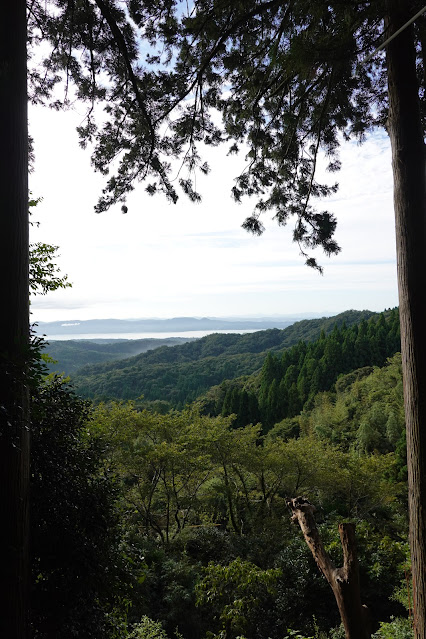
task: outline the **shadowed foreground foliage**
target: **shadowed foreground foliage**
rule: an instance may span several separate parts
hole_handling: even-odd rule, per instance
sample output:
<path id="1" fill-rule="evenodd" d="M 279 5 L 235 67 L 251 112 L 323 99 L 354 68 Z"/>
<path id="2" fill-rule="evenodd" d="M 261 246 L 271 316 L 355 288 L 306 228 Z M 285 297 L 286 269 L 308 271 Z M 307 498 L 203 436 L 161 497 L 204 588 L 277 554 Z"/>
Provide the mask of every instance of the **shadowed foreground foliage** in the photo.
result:
<path id="1" fill-rule="evenodd" d="M 101 638 L 118 636 L 123 622 L 123 602 L 125 593 L 126 573 L 120 550 L 121 528 L 115 504 L 118 496 L 118 486 L 103 464 L 103 450 L 100 441 L 89 435 L 90 406 L 76 396 L 62 378 L 49 379 L 38 388 L 32 399 L 31 527 L 32 531 L 32 572 L 31 619 L 33 636 L 41 639 L 81 637 Z"/>

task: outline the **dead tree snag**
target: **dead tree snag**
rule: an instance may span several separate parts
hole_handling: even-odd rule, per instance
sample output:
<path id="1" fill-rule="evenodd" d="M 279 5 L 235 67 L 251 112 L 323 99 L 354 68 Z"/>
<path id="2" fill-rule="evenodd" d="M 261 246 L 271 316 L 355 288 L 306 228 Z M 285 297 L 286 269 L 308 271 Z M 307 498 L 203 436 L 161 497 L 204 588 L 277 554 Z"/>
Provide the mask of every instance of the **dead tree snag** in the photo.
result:
<path id="1" fill-rule="evenodd" d="M 339 610 L 342 622 L 344 626 L 347 639 L 369 639 L 371 635 L 370 616 L 367 607 L 361 604 L 358 563 L 356 552 L 355 525 L 350 523 L 343 523 L 339 525 L 339 530 L 343 552 L 343 566 L 339 568 L 335 566 L 325 550 L 319 534 L 314 516 L 315 507 L 302 497 L 298 497 L 286 501 L 292 512 L 292 521 L 299 523 L 306 542 L 319 568 L 332 588 Z"/>

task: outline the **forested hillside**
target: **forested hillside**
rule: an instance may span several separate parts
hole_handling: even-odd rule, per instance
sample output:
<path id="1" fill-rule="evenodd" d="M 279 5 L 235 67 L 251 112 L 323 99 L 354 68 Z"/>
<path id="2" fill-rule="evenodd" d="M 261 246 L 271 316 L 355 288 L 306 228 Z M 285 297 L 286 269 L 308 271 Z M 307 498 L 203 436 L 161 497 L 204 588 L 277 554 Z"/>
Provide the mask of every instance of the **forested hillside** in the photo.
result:
<path id="1" fill-rule="evenodd" d="M 328 337 L 322 329 L 319 339 L 309 343 L 302 341 L 279 354 L 268 353 L 259 374 L 233 381 L 224 381 L 217 389 L 211 389 L 201 404 L 203 412 L 214 415 L 236 415 L 236 424 L 240 426 L 260 421 L 266 429 L 283 418 L 296 416 L 303 408 L 310 408 L 318 392 L 330 390 L 341 375 L 366 366 L 369 373 L 373 366 L 382 366 L 388 358 L 400 350 L 400 338 L 398 310 L 394 309 L 385 315 L 376 316 L 349 327 L 344 323 L 339 327 L 336 323 Z"/>
<path id="2" fill-rule="evenodd" d="M 342 561 L 337 524 L 343 520 L 356 522 L 362 601 L 371 611 L 374 631 L 383 626 L 376 639 L 408 639 L 412 630 L 406 613 L 409 566 L 407 537 L 405 445 L 400 355 L 396 355 L 381 367 L 366 366 L 339 377 L 328 391 L 320 391 L 311 398 L 311 408 L 280 421 L 264 435 L 260 425 L 245 424 L 238 428 L 234 417 L 201 415 L 197 406 L 164 414 L 138 409 L 131 403 L 108 403 L 92 409 L 73 396 L 64 383 L 50 380 L 36 397 L 35 448 L 33 479 L 35 541 L 33 598 L 35 602 L 33 623 L 42 639 L 50 637 L 42 628 L 55 628 L 56 636 L 84 636 L 90 626 L 91 638 L 214 639 L 283 639 L 295 636 L 340 639 L 339 616 L 331 590 L 315 564 L 298 527 L 291 525 L 286 498 L 302 494 L 316 505 L 323 543 L 337 565 Z M 357 335 L 370 353 L 374 352 L 375 336 L 395 323 L 392 312 L 387 321 L 380 316 L 365 332 L 360 324 Z M 313 343 L 314 348 L 340 335 L 352 340 L 356 330 L 341 328 Z M 68 587 L 70 603 L 64 604 L 60 592 Z M 69 557 L 74 555 L 72 579 L 68 578 Z M 300 343 L 287 352 L 291 355 L 301 348 Z M 45 523 L 54 517 L 54 531 Z M 55 562 L 51 564 L 51 548 L 55 548 Z M 53 428 L 59 418 L 62 429 Z M 92 555 L 97 559 L 91 569 Z"/>
<path id="3" fill-rule="evenodd" d="M 62 373 L 69 375 L 73 374 L 84 365 L 108 362 L 133 356 L 164 346 L 175 346 L 193 340 L 193 338 L 175 337 L 171 338 L 149 338 L 133 340 L 87 340 L 81 339 L 48 341 L 46 348 L 49 355 L 54 361 L 48 364 L 48 371 Z"/>
<path id="4" fill-rule="evenodd" d="M 168 402 L 170 406 L 180 408 L 194 400 L 214 385 L 220 384 L 223 380 L 232 379 L 245 375 L 249 375 L 260 369 L 268 351 L 279 352 L 294 345 L 300 340 L 312 341 L 320 337 L 322 330 L 326 335 L 336 327 L 345 326 L 350 327 L 375 315 L 368 311 L 348 311 L 334 317 L 301 321 L 283 330 L 273 329 L 241 335 L 235 334 L 213 334 L 192 342 L 170 348 L 163 347 L 126 360 L 100 365 L 87 366 L 81 369 L 74 375 L 73 380 L 79 393 L 86 397 L 97 400 L 122 399 L 136 399 L 143 395 L 145 400 Z"/>
<path id="5" fill-rule="evenodd" d="M 297 424 L 297 433 L 312 432 L 320 439 L 337 445 L 346 450 L 355 450 L 361 453 L 378 453 L 385 454 L 391 451 L 395 452 L 403 473 L 406 463 L 403 393 L 402 380 L 401 354 L 397 353 L 380 368 L 365 367 L 339 377 L 331 392 L 317 394 L 313 399 L 312 408 L 291 419 L 284 420 L 275 426 L 275 434 L 286 432 L 291 424 L 293 428 Z"/>

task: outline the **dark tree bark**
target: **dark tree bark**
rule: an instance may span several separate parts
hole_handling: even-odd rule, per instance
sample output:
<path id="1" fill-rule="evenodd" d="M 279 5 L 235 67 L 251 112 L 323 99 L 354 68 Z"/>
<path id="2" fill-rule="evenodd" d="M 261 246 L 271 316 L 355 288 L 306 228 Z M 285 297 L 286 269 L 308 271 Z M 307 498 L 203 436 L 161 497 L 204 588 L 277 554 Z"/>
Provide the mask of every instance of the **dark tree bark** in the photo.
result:
<path id="1" fill-rule="evenodd" d="M 1 287 L 0 340 L 0 545 L 2 557 L 0 575 L 0 636 L 9 639 L 23 639 L 27 636 L 28 546 L 29 429 L 28 408 L 28 395 L 26 387 L 26 364 L 28 358 L 29 321 L 28 302 L 28 165 L 26 63 L 26 6 L 24 0 L 2 0 L 0 27 L 0 199 L 0 275 Z"/>
<path id="2" fill-rule="evenodd" d="M 407 455 L 409 496 L 410 539 L 415 607 L 415 633 L 418 638 L 426 639 L 425 617 L 426 613 L 426 330 L 426 213 L 425 158 L 423 135 L 420 116 L 413 30 L 412 26 L 407 28 L 387 46 L 389 109 L 388 130 L 391 142 L 394 183 L 394 203 L 396 226 L 396 239 L 404 396 L 407 434 Z M 387 38 L 412 17 L 413 9 L 405 0 L 390 0 L 388 16 L 386 20 L 386 32 Z"/>
<path id="3" fill-rule="evenodd" d="M 324 575 L 332 589 L 338 606 L 342 622 L 344 626 L 347 639 L 369 639 L 371 635 L 370 615 L 368 609 L 361 604 L 358 563 L 356 552 L 355 525 L 350 523 L 343 523 L 338 526 L 342 545 L 344 562 L 341 568 L 336 568 L 325 550 L 317 528 L 314 516 L 315 507 L 303 498 L 298 497 L 287 501 L 288 506 L 292 511 L 292 520 L 299 523 L 306 542 L 319 568 Z"/>

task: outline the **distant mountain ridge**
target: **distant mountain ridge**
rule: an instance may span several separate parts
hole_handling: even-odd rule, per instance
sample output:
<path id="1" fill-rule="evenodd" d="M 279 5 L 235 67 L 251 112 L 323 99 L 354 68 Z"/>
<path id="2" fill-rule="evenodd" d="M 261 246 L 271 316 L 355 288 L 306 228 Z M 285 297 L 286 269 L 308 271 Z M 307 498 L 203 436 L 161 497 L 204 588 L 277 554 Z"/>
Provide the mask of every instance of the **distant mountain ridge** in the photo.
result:
<path id="1" fill-rule="evenodd" d="M 144 333 L 148 332 L 159 333 L 176 331 L 177 333 L 189 331 L 240 330 L 261 330 L 274 328 L 283 329 L 303 318 L 303 313 L 299 317 L 293 316 L 274 318 L 263 317 L 254 319 L 234 318 L 219 318 L 205 317 L 201 318 L 191 317 L 178 317 L 167 319 L 114 319 L 72 320 L 49 322 L 38 322 L 35 328 L 38 334 L 75 336 L 81 334 Z"/>

